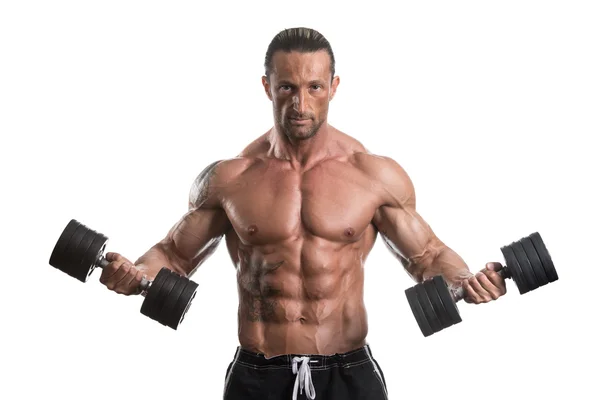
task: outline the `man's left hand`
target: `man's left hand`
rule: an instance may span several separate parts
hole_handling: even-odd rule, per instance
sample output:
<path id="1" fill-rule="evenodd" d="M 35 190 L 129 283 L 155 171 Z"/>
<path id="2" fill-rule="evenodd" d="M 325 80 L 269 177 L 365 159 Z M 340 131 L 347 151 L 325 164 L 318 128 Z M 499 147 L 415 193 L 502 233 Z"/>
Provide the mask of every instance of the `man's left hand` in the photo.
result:
<path id="1" fill-rule="evenodd" d="M 464 301 L 467 303 L 477 304 L 486 303 L 497 299 L 505 294 L 506 294 L 506 287 L 505 280 L 499 275 L 498 271 L 502 268 L 502 264 L 498 262 L 488 262 L 485 268 L 469 278 L 463 280 L 462 285 L 464 292 Z"/>

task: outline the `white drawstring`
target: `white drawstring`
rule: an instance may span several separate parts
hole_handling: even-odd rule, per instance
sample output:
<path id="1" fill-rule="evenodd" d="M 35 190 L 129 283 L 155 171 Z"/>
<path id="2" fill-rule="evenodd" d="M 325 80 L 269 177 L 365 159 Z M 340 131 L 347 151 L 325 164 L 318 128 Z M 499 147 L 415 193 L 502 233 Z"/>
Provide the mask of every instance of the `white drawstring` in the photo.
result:
<path id="1" fill-rule="evenodd" d="M 297 400 L 297 393 L 299 388 L 301 395 L 303 390 L 303 388 L 306 393 L 307 397 L 311 399 L 315 399 L 316 395 L 312 380 L 311 372 L 309 364 L 310 358 L 308 357 L 294 357 L 292 367 L 293 373 L 297 375 L 294 387 L 293 396 L 293 400 Z M 298 369 L 298 362 L 302 363 Z"/>

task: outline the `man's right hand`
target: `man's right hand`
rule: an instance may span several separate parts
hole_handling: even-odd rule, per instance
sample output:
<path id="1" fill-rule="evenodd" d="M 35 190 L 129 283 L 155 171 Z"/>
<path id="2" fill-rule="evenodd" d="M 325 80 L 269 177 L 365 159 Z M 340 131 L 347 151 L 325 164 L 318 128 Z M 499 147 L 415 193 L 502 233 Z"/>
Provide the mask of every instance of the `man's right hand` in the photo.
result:
<path id="1" fill-rule="evenodd" d="M 111 252 L 107 252 L 105 257 L 109 264 L 103 268 L 100 278 L 100 282 L 106 286 L 110 290 L 114 291 L 119 294 L 129 295 L 141 293 L 140 284 L 145 273 L 139 269 L 130 261 L 118 253 Z"/>

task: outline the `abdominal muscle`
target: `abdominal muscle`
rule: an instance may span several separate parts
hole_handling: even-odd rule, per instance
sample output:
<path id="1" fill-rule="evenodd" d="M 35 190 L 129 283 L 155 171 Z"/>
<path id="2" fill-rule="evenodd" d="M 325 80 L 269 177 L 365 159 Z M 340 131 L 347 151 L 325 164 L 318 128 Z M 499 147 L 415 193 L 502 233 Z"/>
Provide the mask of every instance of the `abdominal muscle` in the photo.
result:
<path id="1" fill-rule="evenodd" d="M 373 244 L 359 243 L 321 243 L 317 246 L 311 246 L 305 242 L 302 246 L 279 246 L 272 252 L 268 249 L 237 244 L 238 290 L 240 303 L 238 311 L 239 337 L 241 347 L 252 352 L 261 353 L 268 357 L 285 354 L 320 354 L 325 355 L 350 351 L 364 345 L 368 329 L 366 312 L 363 299 L 364 275 L 363 267 L 365 250 Z"/>
<path id="2" fill-rule="evenodd" d="M 337 315 L 329 320 L 322 322 L 317 322 L 298 319 L 294 321 L 251 322 L 244 319 L 242 310 L 239 317 L 240 324 L 239 337 L 241 347 L 250 351 L 263 354 L 267 357 L 271 357 L 284 354 L 317 354 L 326 355 L 351 351 L 364 345 L 367 332 L 366 314 L 363 306 L 349 306 L 353 311 L 343 311 L 346 316 Z"/>

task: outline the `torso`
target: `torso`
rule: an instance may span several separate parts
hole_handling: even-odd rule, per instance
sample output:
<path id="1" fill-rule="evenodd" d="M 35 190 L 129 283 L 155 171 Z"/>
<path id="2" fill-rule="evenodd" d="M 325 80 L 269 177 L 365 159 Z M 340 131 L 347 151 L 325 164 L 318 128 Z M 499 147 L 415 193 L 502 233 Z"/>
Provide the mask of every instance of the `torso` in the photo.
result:
<path id="1" fill-rule="evenodd" d="M 294 169 L 288 161 L 267 157 L 262 151 L 254 151 L 242 172 L 221 189 L 221 201 L 232 228 L 226 235 L 227 248 L 237 270 L 239 301 L 238 317 L 240 345 L 245 349 L 271 356 L 282 354 L 329 354 L 345 352 L 363 346 L 368 331 L 366 311 L 363 300 L 364 263 L 375 242 L 377 232 L 372 222 L 373 216 L 381 202 L 377 191 L 373 189 L 368 176 L 356 166 L 354 151 L 349 150 L 325 159 L 306 171 Z"/>

